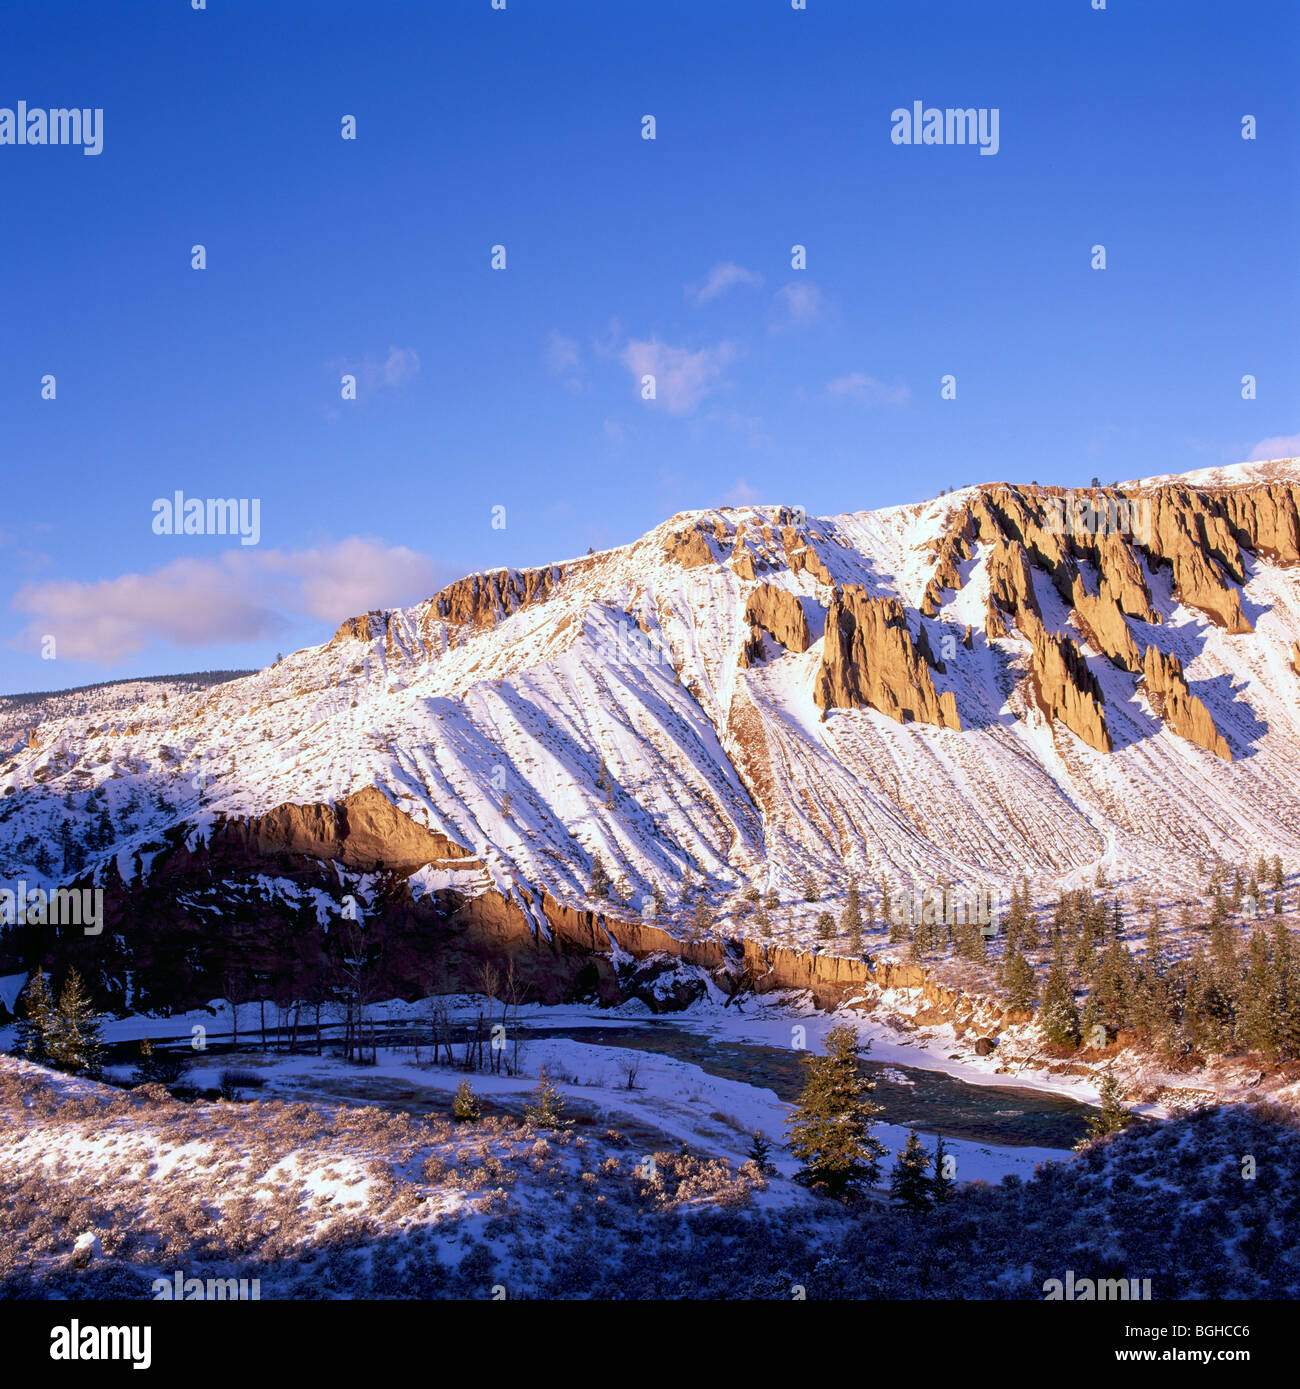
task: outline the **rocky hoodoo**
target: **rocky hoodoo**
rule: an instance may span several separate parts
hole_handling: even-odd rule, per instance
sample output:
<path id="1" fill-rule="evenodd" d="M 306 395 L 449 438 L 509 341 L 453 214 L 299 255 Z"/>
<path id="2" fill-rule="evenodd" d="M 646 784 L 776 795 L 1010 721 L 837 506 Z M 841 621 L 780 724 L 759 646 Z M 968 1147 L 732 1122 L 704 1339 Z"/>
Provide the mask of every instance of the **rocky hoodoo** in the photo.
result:
<path id="1" fill-rule="evenodd" d="M 1142 660 L 1137 644 L 1111 588 L 1107 585 L 1096 595 L 1088 593 L 1082 575 L 1075 578 L 1072 598 L 1076 620 L 1081 630 L 1093 646 L 1105 653 L 1116 666 L 1130 672 L 1136 672 L 1141 668 Z"/>
<path id="2" fill-rule="evenodd" d="M 1035 572 L 1051 580 L 1083 640 L 1105 655 L 1114 666 L 1143 680 L 1172 728 L 1223 758 L 1231 755 L 1204 705 L 1187 692 L 1185 679 L 1162 666 L 1152 675 L 1141 653 L 1150 645 L 1130 622 L 1159 624 L 1144 565 L 1171 570 L 1174 596 L 1234 635 L 1254 631 L 1240 600 L 1248 550 L 1282 564 L 1300 564 L 1300 484 L 1286 482 L 1201 490 L 1174 484 L 1123 491 L 1112 488 L 1070 493 L 1061 489 L 996 485 L 981 489 L 950 517 L 945 534 L 934 543 L 935 569 L 922 600 L 921 612 L 935 616 L 941 609 L 944 591 L 962 587 L 964 561 L 982 558 L 990 587 L 984 630 L 990 641 L 1008 636 L 1014 624 L 1032 643 L 1031 674 L 1041 707 L 1100 751 L 1112 749 L 1100 692 L 1073 637 L 1048 633 L 1034 582 Z"/>
<path id="3" fill-rule="evenodd" d="M 1049 719 L 1058 720 L 1094 749 L 1107 753 L 1112 752 L 1112 742 L 1105 718 L 1101 691 L 1080 650 L 1071 638 L 1053 634 L 1031 615 L 1023 614 L 1022 629 L 1032 642 L 1031 680 L 1039 705 Z"/>
<path id="4" fill-rule="evenodd" d="M 917 721 L 953 729 L 962 727 L 952 692 L 939 695 L 908 628 L 902 602 L 895 597 L 871 598 L 861 586 L 851 585 L 836 593 L 827 615 L 822 664 L 814 689 L 814 699 L 821 710 L 871 707 L 901 722 Z"/>
<path id="5" fill-rule="evenodd" d="M 742 666 L 750 666 L 763 657 L 763 632 L 791 652 L 803 653 L 811 644 L 811 635 L 804 607 L 796 595 L 775 585 L 764 583 L 752 592 L 747 602 L 744 617 L 750 628 L 750 635 L 742 652 L 740 662 Z"/>
<path id="6" fill-rule="evenodd" d="M 1168 565 L 1172 570 L 1175 594 L 1185 603 L 1199 609 L 1230 633 L 1248 633 L 1254 630 L 1242 611 L 1239 591 L 1231 581 L 1245 582 L 1242 554 L 1222 500 L 1178 486 L 1162 487 L 1141 501 L 1150 505 L 1149 534 L 1140 542 L 1153 563 Z M 1238 502 L 1237 514 L 1244 519 L 1247 514 Z"/>
<path id="7" fill-rule="evenodd" d="M 1143 662 L 1143 676 L 1148 696 L 1153 706 L 1176 733 L 1226 761 L 1232 761 L 1232 754 L 1229 746 L 1216 727 L 1208 709 L 1200 699 L 1190 694 L 1180 659 L 1172 654 L 1163 654 L 1153 646 L 1147 649 Z"/>

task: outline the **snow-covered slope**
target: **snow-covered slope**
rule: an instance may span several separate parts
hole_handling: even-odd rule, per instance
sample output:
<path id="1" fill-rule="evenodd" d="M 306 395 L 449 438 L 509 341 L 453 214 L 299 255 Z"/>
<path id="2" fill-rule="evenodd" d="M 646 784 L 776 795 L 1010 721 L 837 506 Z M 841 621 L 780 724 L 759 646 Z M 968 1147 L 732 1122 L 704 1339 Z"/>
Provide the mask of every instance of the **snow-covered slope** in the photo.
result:
<path id="1" fill-rule="evenodd" d="M 922 888 L 946 880 L 1001 889 L 1028 872 L 1042 885 L 1088 881 L 1102 863 L 1113 881 L 1138 880 L 1179 892 L 1202 881 L 1209 863 L 1277 853 L 1291 864 L 1300 856 L 1300 703 L 1293 644 L 1300 638 L 1300 567 L 1247 549 L 1239 598 L 1254 630 L 1234 634 L 1179 598 L 1170 569 L 1137 550 L 1155 623 L 1123 617 L 1137 644 L 1180 656 L 1188 683 L 1233 752 L 1229 762 L 1177 734 L 1159 715 L 1139 677 L 1097 651 L 1041 566 L 1031 573 L 1045 628 L 1076 640 L 1101 693 L 1114 751 L 1091 748 L 1035 699 L 1029 637 L 1011 620 L 1005 636 L 987 635 L 992 547 L 976 539 L 931 615 L 922 616 L 944 536 L 989 489 L 971 488 L 918 505 L 813 519 L 775 508 L 738 507 L 679 514 L 631 544 L 541 569 L 472 576 L 422 604 L 351 619 L 331 641 L 231 683 L 49 720 L 0 767 L 0 877 L 59 877 L 65 821 L 81 856 L 114 853 L 124 865 L 169 823 L 262 814 L 279 805 L 330 802 L 375 785 L 413 819 L 471 851 L 481 885 L 546 887 L 558 900 L 588 901 L 596 854 L 636 907 L 658 885 L 672 895 L 685 874 L 706 879 L 715 898 L 752 883 L 794 898 L 809 871 L 834 890 L 888 875 Z M 833 600 L 849 586 L 901 600 L 911 641 L 929 643 L 934 692 L 954 695 L 961 728 L 897 719 L 873 707 L 820 708 L 815 693 Z M 1216 489 L 1263 485 L 1295 495 L 1295 460 L 1127 485 L 1130 494 L 1175 482 L 1213 509 Z M 765 584 L 795 596 L 806 614 L 810 645 L 798 651 L 747 620 L 748 601 Z M 1098 575 L 1085 555 L 1078 569 L 1093 588 Z"/>

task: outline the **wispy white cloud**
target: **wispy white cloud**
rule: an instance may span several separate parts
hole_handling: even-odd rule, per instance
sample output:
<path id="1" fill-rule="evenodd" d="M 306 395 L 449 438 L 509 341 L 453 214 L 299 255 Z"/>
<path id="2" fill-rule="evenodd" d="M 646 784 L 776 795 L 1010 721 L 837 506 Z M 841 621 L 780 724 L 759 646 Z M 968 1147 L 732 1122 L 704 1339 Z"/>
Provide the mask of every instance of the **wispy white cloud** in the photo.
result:
<path id="1" fill-rule="evenodd" d="M 1263 461 L 1300 456 L 1300 433 L 1287 436 L 1272 436 L 1261 441 L 1251 451 L 1248 461 Z"/>
<path id="2" fill-rule="evenodd" d="M 383 358 L 368 356 L 358 359 L 336 359 L 325 364 L 332 373 L 346 373 L 355 376 L 361 393 L 372 393 L 380 389 L 394 389 L 407 383 L 419 373 L 420 361 L 415 349 L 390 346 L 387 356 Z"/>
<path id="3" fill-rule="evenodd" d="M 829 395 L 852 399 L 867 404 L 903 405 L 910 399 L 910 389 L 904 384 L 891 386 L 863 372 L 852 372 L 828 382 L 826 390 Z"/>
<path id="4" fill-rule="evenodd" d="M 583 394 L 585 387 L 581 371 L 582 354 L 578 342 L 573 338 L 553 329 L 546 338 L 543 355 L 546 366 L 555 375 L 560 377 L 566 390 L 575 395 Z"/>
<path id="5" fill-rule="evenodd" d="M 713 266 L 703 281 L 686 286 L 687 297 L 697 304 L 703 304 L 718 298 L 732 288 L 739 285 L 760 289 L 764 282 L 762 275 L 730 262 L 724 262 Z"/>
<path id="6" fill-rule="evenodd" d="M 809 280 L 791 281 L 777 291 L 774 297 L 774 317 L 772 323 L 772 331 L 805 327 L 818 319 L 823 311 L 824 301 L 820 289 Z"/>
<path id="7" fill-rule="evenodd" d="M 230 550 L 215 558 L 179 558 L 148 574 L 126 574 L 98 581 L 52 580 L 27 584 L 14 596 L 13 607 L 30 619 L 12 645 L 33 650 L 47 634 L 55 636 L 61 657 L 113 664 L 158 639 L 182 647 L 241 642 L 271 637 L 285 631 L 294 620 L 313 619 L 332 624 L 377 606 L 394 606 L 431 596 L 450 575 L 430 558 L 401 546 L 389 546 L 371 538 L 351 537 L 331 545 L 296 550 Z"/>
<path id="8" fill-rule="evenodd" d="M 554 330 L 548 334 L 545 345 L 544 356 L 547 367 L 558 375 L 577 369 L 580 359 L 580 350 L 576 339 Z"/>
<path id="9" fill-rule="evenodd" d="M 656 338 L 630 341 L 622 351 L 621 359 L 639 386 L 646 375 L 655 377 L 655 401 L 672 415 L 690 414 L 720 381 L 725 367 L 734 359 L 735 351 L 730 343 L 724 342 L 695 351 L 665 343 Z"/>
<path id="10" fill-rule="evenodd" d="M 742 478 L 738 477 L 733 485 L 723 497 L 724 504 L 735 506 L 748 506 L 757 504 L 761 501 L 762 493 L 757 489 L 752 487 Z"/>

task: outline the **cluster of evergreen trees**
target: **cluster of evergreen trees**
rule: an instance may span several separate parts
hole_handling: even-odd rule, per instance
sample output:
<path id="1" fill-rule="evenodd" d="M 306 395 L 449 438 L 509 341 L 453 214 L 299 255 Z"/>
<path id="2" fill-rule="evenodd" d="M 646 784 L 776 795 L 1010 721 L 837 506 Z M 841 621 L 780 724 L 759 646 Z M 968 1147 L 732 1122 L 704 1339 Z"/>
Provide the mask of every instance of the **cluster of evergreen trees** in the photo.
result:
<path id="1" fill-rule="evenodd" d="M 74 1074 L 95 1078 L 101 1074 L 104 1052 L 101 1034 L 102 1022 L 77 970 L 70 969 L 55 1000 L 43 973 L 36 969 L 23 992 L 14 1051 L 25 1059 Z"/>
<path id="2" fill-rule="evenodd" d="M 1281 912 L 1280 892 L 1273 897 L 1279 910 L 1266 919 L 1249 911 L 1249 903 L 1262 900 L 1257 874 L 1238 871 L 1230 888 L 1225 873 L 1211 875 L 1209 919 L 1198 924 L 1202 936 L 1183 959 L 1170 959 L 1164 918 L 1158 906 L 1148 905 L 1143 950 L 1134 952 L 1123 942 L 1121 908 L 1080 888 L 1061 894 L 1044 942 L 1043 932 L 1029 905 L 1027 886 L 1017 893 L 1005 920 L 1000 979 L 1010 1006 L 1027 1009 L 1038 995 L 1040 1026 L 1048 1043 L 1057 1047 L 1100 1046 L 1123 1030 L 1166 1052 L 1258 1052 L 1270 1061 L 1300 1058 L 1300 946 Z M 1040 990 L 1026 954 L 1043 948 L 1049 960 Z M 1181 933 L 1195 937 L 1198 925 L 1187 907 L 1178 918 Z M 1269 885 L 1283 881 L 1280 860 L 1265 868 Z"/>
<path id="3" fill-rule="evenodd" d="M 815 1190 L 840 1199 L 854 1198 L 879 1182 L 881 1162 L 888 1150 L 871 1130 L 882 1108 L 870 1098 L 876 1084 L 867 1078 L 860 1064 L 870 1045 L 862 1043 L 851 1024 L 840 1024 L 827 1033 L 824 1055 L 806 1054 L 804 1087 L 788 1121 L 790 1152 L 804 1164 L 795 1179 Z M 899 1154 L 890 1179 L 891 1198 L 900 1206 L 918 1213 L 948 1200 L 955 1184 L 955 1164 L 940 1136 L 933 1156 L 925 1151 L 914 1129 Z M 763 1170 L 769 1170 L 767 1143 L 758 1134 L 748 1156 Z"/>
<path id="4" fill-rule="evenodd" d="M 1118 1032 L 1130 1032 L 1150 1044 L 1172 1052 L 1258 1052 L 1271 1061 L 1300 1058 L 1300 946 L 1286 921 L 1284 898 L 1285 872 L 1280 857 L 1212 870 L 1208 878 L 1202 915 L 1183 907 L 1176 922 L 1183 937 L 1202 937 L 1188 957 L 1171 960 L 1162 913 L 1140 896 L 1136 906 L 1148 912 L 1144 949 L 1134 953 L 1125 942 L 1121 902 L 1104 894 L 1110 883 L 1099 868 L 1093 888 L 1063 890 L 1049 922 L 1038 920 L 1027 879 L 1012 894 L 1010 908 L 996 928 L 981 922 L 974 912 L 890 913 L 891 885 L 887 875 L 879 880 L 879 908 L 851 882 L 839 920 L 827 909 L 816 914 L 816 939 L 860 956 L 865 930 L 887 927 L 891 944 L 906 944 L 911 960 L 957 957 L 993 971 L 1010 1007 L 1027 1012 L 1036 1006 L 1046 1041 L 1061 1049 L 1102 1046 Z M 771 939 L 779 894 L 752 886 L 742 892 L 737 904 L 761 938 Z M 688 871 L 680 891 L 689 936 L 712 930 L 714 914 Z M 598 898 L 625 899 L 598 856 L 594 859 L 593 886 Z M 821 885 L 808 874 L 801 896 L 808 904 L 822 900 Z M 662 888 L 654 888 L 655 914 L 668 909 Z M 952 884 L 940 883 L 936 890 L 947 901 Z"/>

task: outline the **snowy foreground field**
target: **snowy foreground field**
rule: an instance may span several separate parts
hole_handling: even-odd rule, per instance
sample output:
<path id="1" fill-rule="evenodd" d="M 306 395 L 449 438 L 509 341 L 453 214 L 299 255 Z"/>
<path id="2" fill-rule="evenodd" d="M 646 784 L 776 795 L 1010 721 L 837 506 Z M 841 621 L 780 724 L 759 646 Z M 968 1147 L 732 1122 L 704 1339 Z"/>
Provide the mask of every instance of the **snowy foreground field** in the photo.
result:
<path id="1" fill-rule="evenodd" d="M 453 1122 L 450 1099 L 465 1072 L 381 1049 L 376 1066 L 354 1067 L 329 1056 L 244 1053 L 226 1060 L 248 1075 L 237 1101 L 177 1101 L 158 1085 L 126 1089 L 73 1078 L 0 1057 L 0 1297 L 154 1297 L 181 1278 L 257 1280 L 258 1297 L 619 1298 L 696 1297 L 898 1297 L 1041 1298 L 1051 1278 L 1150 1278 L 1154 1298 L 1300 1295 L 1300 1134 L 1284 1108 L 1229 1106 L 1150 1124 L 1099 1142 L 1081 1153 L 952 1141 L 959 1186 L 944 1207 L 919 1216 L 890 1208 L 885 1195 L 850 1208 L 815 1196 L 790 1179 L 797 1164 L 782 1146 L 788 1106 L 767 1088 L 719 1078 L 674 1057 L 560 1037 L 529 1040 L 522 1075 L 468 1077 L 484 1108 L 478 1121 Z M 700 1017 L 694 1024 L 716 1034 L 767 1029 L 775 1038 L 802 1024 L 814 1050 L 831 1019 L 771 1007 L 760 1018 Z M 565 1127 L 526 1122 L 521 1110 L 543 1067 L 556 1079 L 566 1102 Z M 189 1036 L 190 1018 L 113 1022 L 107 1038 Z M 917 1049 L 876 1038 L 869 1061 L 918 1065 Z M 772 1170 L 765 1175 L 745 1157 L 755 1129 L 772 1140 Z M 223 1064 L 200 1057 L 185 1078 L 201 1088 L 217 1085 Z M 906 1133 L 880 1123 L 889 1169 Z M 979 1080 L 974 1066 L 942 1058 L 942 1066 Z M 563 1009 L 563 1024 L 576 1032 L 585 1018 Z M 534 1023 L 557 1023 L 559 1010 L 539 1011 Z M 607 1024 L 608 1014 L 586 1014 L 588 1026 Z"/>

